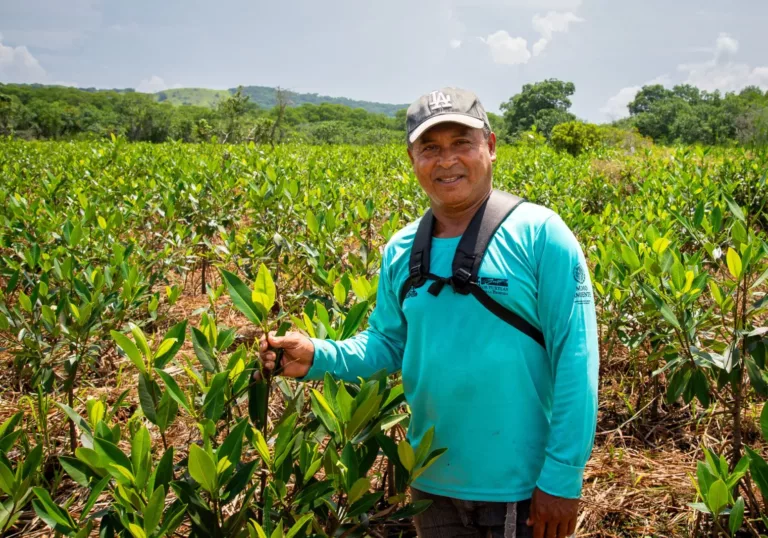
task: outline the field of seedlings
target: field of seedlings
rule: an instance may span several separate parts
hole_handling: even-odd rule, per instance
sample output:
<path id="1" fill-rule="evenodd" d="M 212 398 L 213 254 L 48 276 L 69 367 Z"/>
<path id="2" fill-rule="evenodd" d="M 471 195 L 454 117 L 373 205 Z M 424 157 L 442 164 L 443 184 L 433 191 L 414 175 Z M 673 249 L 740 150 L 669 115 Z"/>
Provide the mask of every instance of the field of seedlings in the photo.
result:
<path id="1" fill-rule="evenodd" d="M 381 249 L 392 234 L 421 215 L 428 203 L 412 172 L 404 146 L 245 146 L 129 143 L 115 139 L 96 143 L 0 141 L 0 536 L 203 537 L 414 536 L 410 517 L 425 506 L 410 502 L 408 484 L 440 456 L 445 447 L 409 444 L 405 438 L 409 417 L 399 378 L 382 374 L 356 384 L 333 381 L 304 383 L 266 374 L 255 381 L 261 332 L 289 327 L 317 337 L 341 340 L 361 330 L 375 305 Z M 653 148 L 641 151 L 599 150 L 576 158 L 533 144 L 500 148 L 493 184 L 558 212 L 580 240 L 589 261 L 600 329 L 601 358 L 599 416 L 594 450 L 585 477 L 577 536 L 759 536 L 768 533 L 768 409 L 762 407 L 768 392 L 768 332 L 767 155 L 741 149 Z"/>

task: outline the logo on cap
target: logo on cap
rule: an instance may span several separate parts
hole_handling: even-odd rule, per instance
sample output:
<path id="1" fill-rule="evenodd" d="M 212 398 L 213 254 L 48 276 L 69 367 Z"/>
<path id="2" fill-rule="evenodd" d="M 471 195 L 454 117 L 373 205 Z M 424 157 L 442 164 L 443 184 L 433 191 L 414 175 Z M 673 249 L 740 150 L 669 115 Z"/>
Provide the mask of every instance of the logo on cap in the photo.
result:
<path id="1" fill-rule="evenodd" d="M 434 91 L 430 93 L 431 98 L 428 104 L 432 112 L 433 111 L 438 108 L 442 110 L 444 108 L 451 108 L 452 106 L 451 100 L 450 96 L 446 96 L 442 91 Z"/>

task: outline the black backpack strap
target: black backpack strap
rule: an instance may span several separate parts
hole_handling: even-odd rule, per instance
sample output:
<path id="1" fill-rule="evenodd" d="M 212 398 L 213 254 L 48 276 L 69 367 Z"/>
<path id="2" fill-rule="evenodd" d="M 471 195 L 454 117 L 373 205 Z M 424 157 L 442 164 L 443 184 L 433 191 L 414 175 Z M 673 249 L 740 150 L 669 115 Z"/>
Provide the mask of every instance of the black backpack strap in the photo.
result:
<path id="1" fill-rule="evenodd" d="M 415 237 L 412 244 L 409 262 L 409 275 L 402 287 L 400 293 L 400 303 L 402 303 L 407 293 L 411 287 L 420 287 L 425 283 L 430 273 L 430 254 L 432 238 L 434 227 L 434 217 L 431 209 L 428 209 L 423 216 L 419 223 Z"/>
<path id="2" fill-rule="evenodd" d="M 523 201 L 520 197 L 497 190 L 493 190 L 490 196 L 478 210 L 465 231 L 457 247 L 452 266 L 454 289 L 459 293 L 466 294 L 470 293 L 468 285 L 471 282 L 477 283 L 479 270 L 486 250 L 491 240 L 502 223 Z"/>
<path id="3" fill-rule="evenodd" d="M 489 295 L 476 283 L 471 283 L 469 286 L 469 292 L 489 311 L 510 325 L 514 327 L 531 338 L 546 350 L 546 346 L 543 334 L 537 328 L 515 313 L 500 304 Z"/>
<path id="4" fill-rule="evenodd" d="M 540 331 L 526 320 L 497 302 L 481 288 L 478 282 L 478 274 L 486 250 L 497 230 L 506 219 L 523 201 L 520 197 L 500 191 L 494 190 L 484 204 L 474 216 L 458 245 L 452 266 L 453 272 L 451 283 L 456 293 L 471 294 L 490 312 L 546 348 L 544 337 Z"/>

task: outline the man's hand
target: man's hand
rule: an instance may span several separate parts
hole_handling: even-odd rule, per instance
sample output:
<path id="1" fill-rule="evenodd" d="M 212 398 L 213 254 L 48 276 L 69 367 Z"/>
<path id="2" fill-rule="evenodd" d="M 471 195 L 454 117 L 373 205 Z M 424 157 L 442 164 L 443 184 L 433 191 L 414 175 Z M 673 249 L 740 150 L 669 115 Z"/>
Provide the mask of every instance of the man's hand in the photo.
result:
<path id="1" fill-rule="evenodd" d="M 312 366 L 314 355 L 314 346 L 309 338 L 297 332 L 288 332 L 282 337 L 276 337 L 274 330 L 268 334 L 268 341 L 263 335 L 260 341 L 260 358 L 266 369 L 275 370 L 276 353 L 268 348 L 271 347 L 276 349 L 280 348 L 284 350 L 281 363 L 282 369 L 280 375 L 297 378 L 305 376 Z M 260 372 L 256 371 L 254 375 L 255 380 L 259 378 Z"/>
<path id="2" fill-rule="evenodd" d="M 533 493 L 529 518 L 527 524 L 533 527 L 533 538 L 563 538 L 573 535 L 576 525 L 579 507 L 579 499 L 569 499 L 552 496 L 536 488 Z"/>

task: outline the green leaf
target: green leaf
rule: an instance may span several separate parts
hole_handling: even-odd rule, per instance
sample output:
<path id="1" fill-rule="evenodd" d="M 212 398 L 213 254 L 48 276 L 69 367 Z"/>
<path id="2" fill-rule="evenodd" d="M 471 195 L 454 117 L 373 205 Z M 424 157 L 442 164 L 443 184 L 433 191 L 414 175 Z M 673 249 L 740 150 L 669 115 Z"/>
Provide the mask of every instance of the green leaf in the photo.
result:
<path id="1" fill-rule="evenodd" d="M 744 226 L 739 220 L 733 226 L 731 231 L 733 240 L 738 243 L 748 243 L 748 235 L 747 231 Z"/>
<path id="2" fill-rule="evenodd" d="M 729 528 L 732 535 L 735 535 L 737 531 L 741 528 L 743 520 L 745 504 L 743 498 L 739 497 L 736 501 L 733 507 L 729 516 Z"/>
<path id="3" fill-rule="evenodd" d="M 671 274 L 673 287 L 675 291 L 681 291 L 685 283 L 685 270 L 681 263 L 677 261 L 673 265 L 671 269 Z"/>
<path id="4" fill-rule="evenodd" d="M 168 428 L 175 419 L 178 413 L 178 405 L 168 392 L 164 392 L 157 407 L 157 424 L 159 429 L 163 432 L 167 431 Z"/>
<path id="5" fill-rule="evenodd" d="M 139 379 L 138 388 L 140 405 L 143 412 L 149 421 L 156 425 L 157 425 L 157 397 L 159 390 L 156 391 L 156 384 L 147 374 L 143 373 L 139 375 Z"/>
<path id="6" fill-rule="evenodd" d="M 740 279 L 742 272 L 742 262 L 740 257 L 736 251 L 729 247 L 727 252 L 726 259 L 728 269 L 731 274 L 736 280 Z"/>
<path id="7" fill-rule="evenodd" d="M 276 288 L 270 272 L 266 265 L 262 263 L 257 274 L 256 280 L 254 284 L 254 292 L 253 296 L 254 302 L 262 306 L 264 312 L 268 312 L 274 304 L 276 299 Z"/>
<path id="8" fill-rule="evenodd" d="M 311 406 L 314 413 L 321 421 L 330 433 L 335 433 L 339 432 L 339 426 L 338 421 L 330 406 L 323 395 L 315 389 L 311 389 Z"/>
<path id="9" fill-rule="evenodd" d="M 127 337 L 121 333 L 113 330 L 109 332 L 117 344 L 141 373 L 146 373 L 146 366 L 139 350 L 135 344 Z"/>
<path id="10" fill-rule="evenodd" d="M 156 367 L 154 370 L 158 376 L 162 379 L 170 396 L 184 409 L 191 415 L 193 415 L 189 402 L 185 393 L 180 388 L 171 375 Z"/>
<path id="11" fill-rule="evenodd" d="M 191 331 L 194 352 L 200 363 L 206 371 L 211 373 L 216 371 L 216 362 L 208 341 L 204 333 L 197 328 L 193 327 Z"/>
<path id="12" fill-rule="evenodd" d="M 762 409 L 760 417 L 760 423 L 762 435 L 764 440 L 768 442 L 768 404 L 765 404 Z"/>
<path id="13" fill-rule="evenodd" d="M 350 504 L 355 502 L 363 496 L 370 488 L 370 479 L 366 477 L 361 477 L 353 484 L 348 493 L 348 501 Z"/>
<path id="14" fill-rule="evenodd" d="M 748 447 L 745 447 L 750 463 L 750 473 L 754 481 L 760 490 L 763 498 L 768 498 L 768 463 L 757 453 Z"/>
<path id="15" fill-rule="evenodd" d="M 294 538 L 303 530 L 307 523 L 311 521 L 314 516 L 311 512 L 310 514 L 306 514 L 296 521 L 296 522 L 291 528 L 286 535 L 285 538 Z"/>
<path id="16" fill-rule="evenodd" d="M 227 286 L 228 292 L 233 304 L 239 311 L 245 315 L 248 320 L 255 324 L 260 324 L 267 314 L 261 307 L 255 304 L 252 299 L 252 293 L 237 275 L 220 268 L 221 275 Z"/>
<path id="17" fill-rule="evenodd" d="M 222 497 L 225 503 L 233 501 L 247 486 L 254 472 L 258 462 L 258 460 L 254 459 L 253 460 L 243 465 L 227 483 L 224 493 Z"/>
<path id="18" fill-rule="evenodd" d="M 128 528 L 133 538 L 147 538 L 147 536 L 142 528 L 137 525 L 133 523 L 129 523 Z"/>
<path id="19" fill-rule="evenodd" d="M 102 462 L 108 466 L 112 464 L 118 465 L 132 471 L 132 464 L 128 457 L 114 444 L 103 439 L 98 438 L 94 438 L 94 449 Z"/>
<path id="20" fill-rule="evenodd" d="M 186 335 L 187 319 L 173 326 L 166 334 L 165 337 L 165 341 L 171 340 L 175 340 L 172 346 L 163 353 L 160 349 L 155 353 L 154 366 L 158 368 L 164 368 L 175 356 L 182 347 L 184 343 Z"/>
<path id="21" fill-rule="evenodd" d="M 340 339 L 343 340 L 353 336 L 362 322 L 368 310 L 368 301 L 364 301 L 354 305 L 350 310 L 345 318 Z"/>
<path id="22" fill-rule="evenodd" d="M 746 223 L 746 219 L 744 214 L 742 210 L 732 197 L 727 194 L 723 194 L 727 204 L 731 212 L 735 218 L 744 223 Z"/>
<path id="23" fill-rule="evenodd" d="M 307 226 L 312 235 L 316 235 L 319 231 L 319 225 L 318 221 L 316 217 L 312 211 L 308 209 L 306 215 L 306 220 Z"/>
<path id="24" fill-rule="evenodd" d="M 170 338 L 172 339 L 167 339 L 162 342 L 158 348 L 154 355 L 154 359 L 156 362 L 158 357 L 161 357 L 171 350 L 176 343 L 176 338 Z"/>
<path id="25" fill-rule="evenodd" d="M 89 487 L 91 478 L 98 476 L 93 471 L 90 466 L 78 459 L 73 457 L 60 455 L 58 458 L 62 467 L 71 478 L 79 485 L 83 487 Z"/>
<path id="26" fill-rule="evenodd" d="M 162 485 L 157 487 L 147 503 L 144 513 L 144 530 L 149 537 L 158 525 L 160 521 L 163 512 L 166 493 L 165 489 Z"/>
<path id="27" fill-rule="evenodd" d="M 632 272 L 637 270 L 642 267 L 641 263 L 636 252 L 629 247 L 625 245 L 621 245 L 621 254 L 622 258 L 629 266 Z"/>
<path id="28" fill-rule="evenodd" d="M 338 281 L 334 286 L 333 291 L 334 299 L 341 305 L 345 305 L 347 298 L 347 291 L 341 281 Z"/>
<path id="29" fill-rule="evenodd" d="M 404 468 L 409 472 L 411 472 L 415 465 L 416 460 L 414 451 L 410 444 L 409 444 L 407 440 L 401 440 L 397 447 L 397 450 L 400 461 Z"/>
<path id="30" fill-rule="evenodd" d="M 341 383 L 336 396 L 336 402 L 342 423 L 348 423 L 352 417 L 352 408 L 354 400 L 349 394 L 343 382 Z"/>
<path id="31" fill-rule="evenodd" d="M 202 410 L 205 416 L 211 420 L 215 421 L 219 419 L 224 409 L 225 390 L 228 379 L 228 372 L 224 371 L 217 374 L 213 377 L 208 393 L 206 394 Z"/>
<path id="32" fill-rule="evenodd" d="M 170 447 L 163 455 L 154 470 L 150 482 L 150 487 L 154 489 L 160 486 L 162 486 L 168 489 L 170 484 L 174 479 L 173 459 L 174 455 L 174 447 Z"/>
<path id="33" fill-rule="evenodd" d="M 76 528 L 76 524 L 67 511 L 57 505 L 52 499 L 47 491 L 38 487 L 34 487 L 33 490 L 40 502 L 38 503 L 33 502 L 36 513 L 51 527 L 60 532 L 73 532 Z"/>
<path id="34" fill-rule="evenodd" d="M 264 437 L 260 430 L 254 429 L 253 432 L 255 436 L 255 442 L 254 444 L 262 459 L 268 466 L 271 461 L 271 457 L 268 446 Z"/>
<path id="35" fill-rule="evenodd" d="M 133 323 L 128 323 L 134 338 L 136 345 L 141 352 L 147 359 L 152 357 L 150 349 L 145 336 L 142 330 L 138 326 Z"/>
<path id="36" fill-rule="evenodd" d="M 382 395 L 378 394 L 374 394 L 368 397 L 363 403 L 358 406 L 348 424 L 347 431 L 347 436 L 351 438 L 364 428 L 377 413 L 379 411 L 382 398 Z"/>
<path id="37" fill-rule="evenodd" d="M 190 447 L 188 462 L 188 469 L 191 477 L 203 487 L 206 491 L 215 496 L 217 488 L 217 484 L 216 467 L 210 455 L 196 444 L 192 444 Z"/>
<path id="38" fill-rule="evenodd" d="M 111 476 L 107 475 L 95 485 L 94 485 L 86 502 L 82 509 L 80 519 L 81 523 L 91 515 L 91 510 L 98 500 L 101 494 L 111 480 Z"/>
<path id="39" fill-rule="evenodd" d="M 726 484 L 722 479 L 717 479 L 710 487 L 706 503 L 715 517 L 719 515 L 728 504 L 728 492 Z"/>
<path id="40" fill-rule="evenodd" d="M 665 320 L 679 330 L 681 328 L 679 322 L 670 307 L 664 302 L 659 309 L 660 313 Z"/>
<path id="41" fill-rule="evenodd" d="M 8 495 L 8 496 L 13 497 L 15 493 L 15 489 L 16 485 L 15 481 L 14 474 L 1 460 L 0 463 L 0 489 Z"/>

